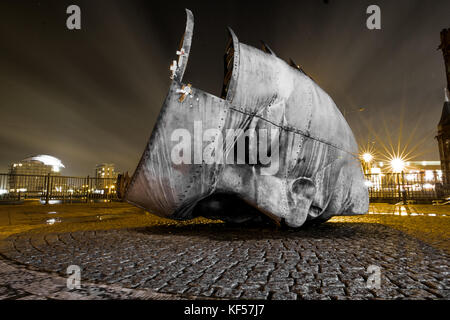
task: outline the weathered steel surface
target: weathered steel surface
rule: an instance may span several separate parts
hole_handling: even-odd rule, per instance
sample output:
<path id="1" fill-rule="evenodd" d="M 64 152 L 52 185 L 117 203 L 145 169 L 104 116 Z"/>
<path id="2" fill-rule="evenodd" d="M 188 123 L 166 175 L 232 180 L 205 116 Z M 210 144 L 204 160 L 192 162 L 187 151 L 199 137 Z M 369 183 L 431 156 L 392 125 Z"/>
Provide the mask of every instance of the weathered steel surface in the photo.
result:
<path id="1" fill-rule="evenodd" d="M 182 78 L 187 61 L 187 56 L 183 58 L 175 75 L 146 149 L 126 191 L 124 199 L 129 202 L 161 216 L 176 219 L 188 219 L 193 218 L 196 204 L 216 194 L 228 194 L 235 195 L 274 220 L 285 223 L 292 227 L 299 227 L 309 220 L 325 221 L 334 215 L 350 215 L 367 213 L 368 207 L 368 193 L 357 154 L 357 146 L 352 131 L 332 100 L 311 78 L 274 55 L 270 49 L 265 52 L 239 42 L 233 31 L 229 29 L 233 44 L 232 75 L 223 99 L 194 88 L 180 100 L 180 91 L 183 87 Z M 203 149 L 210 143 L 194 132 L 200 123 L 204 132 L 208 129 L 219 129 L 226 141 L 224 155 L 229 156 L 233 139 L 227 136 L 227 129 L 265 129 L 280 133 L 278 137 L 271 140 L 271 152 L 279 150 L 279 157 L 270 163 L 279 170 L 267 174 L 267 165 L 259 164 L 219 163 L 175 164 L 171 156 L 174 147 L 178 142 L 170 139 L 175 129 L 183 128 L 192 136 L 193 148 L 199 145 Z M 193 15 L 187 9 L 187 25 L 182 48 L 188 54 L 190 50 L 193 30 Z M 215 217 L 230 221 L 243 221 L 230 213 L 224 212 Z M 249 145 L 249 153 L 256 146 Z"/>

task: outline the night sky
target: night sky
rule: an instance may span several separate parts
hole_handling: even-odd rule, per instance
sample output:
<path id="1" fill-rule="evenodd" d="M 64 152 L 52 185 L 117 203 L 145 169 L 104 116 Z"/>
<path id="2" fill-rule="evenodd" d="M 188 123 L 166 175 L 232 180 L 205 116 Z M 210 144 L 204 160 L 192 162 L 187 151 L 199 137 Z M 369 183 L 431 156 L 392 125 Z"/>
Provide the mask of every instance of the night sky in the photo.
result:
<path id="1" fill-rule="evenodd" d="M 110 0 L 68 1 L 32 1 L 2 0 L 0 6 L 0 172 L 6 172 L 9 164 L 35 154 L 48 154 L 60 158 L 65 165 L 64 175 L 92 175 L 96 163 L 111 162 L 116 164 L 116 170 L 133 172 L 142 153 L 170 84 L 168 67 L 173 60 L 185 27 L 185 6 L 193 11 L 195 19 L 193 46 L 184 80 L 203 90 L 220 96 L 223 78 L 223 56 L 227 38 L 226 26 L 232 27 L 241 42 L 259 47 L 262 39 L 283 59 L 293 58 L 334 100 L 341 110 L 346 110 L 346 117 L 361 146 L 372 145 L 381 154 L 385 153 L 383 146 L 406 147 L 417 160 L 439 160 L 438 149 L 434 138 L 443 105 L 446 82 L 442 53 L 438 49 L 441 29 L 450 27 L 450 1 L 385 1 L 315 0 L 290 2 L 234 1 L 165 1 L 158 5 L 155 1 L 114 1 Z M 66 7 L 71 4 L 80 5 L 82 13 L 82 29 L 74 32 L 66 28 Z M 366 29 L 366 9 L 371 3 L 381 6 L 382 29 L 374 31 Z M 352 112 L 363 107 L 364 112 Z"/>

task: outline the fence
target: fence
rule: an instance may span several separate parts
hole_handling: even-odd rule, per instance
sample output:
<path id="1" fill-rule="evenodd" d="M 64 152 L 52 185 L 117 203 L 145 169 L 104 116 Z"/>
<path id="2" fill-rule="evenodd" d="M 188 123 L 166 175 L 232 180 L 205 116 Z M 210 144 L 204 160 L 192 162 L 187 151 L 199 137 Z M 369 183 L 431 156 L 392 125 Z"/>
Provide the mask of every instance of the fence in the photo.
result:
<path id="1" fill-rule="evenodd" d="M 398 173 L 370 174 L 366 175 L 366 181 L 369 191 L 370 200 L 373 202 L 381 201 L 396 202 L 406 202 L 410 201 L 425 202 L 430 202 L 434 200 L 445 200 L 450 194 L 450 185 L 445 182 L 450 175 L 446 175 L 440 171 L 427 171 L 416 173 Z"/>
<path id="2" fill-rule="evenodd" d="M 74 177 L 50 175 L 31 175 L 9 174 L 0 174 L 0 200 L 13 201 L 19 201 L 27 199 L 37 199 L 43 203 L 62 202 L 84 202 L 106 200 L 118 200 L 116 190 L 116 178 Z M 427 171 L 420 173 L 398 173 L 370 174 L 366 175 L 366 181 L 369 191 L 370 201 L 375 202 L 405 202 L 409 201 L 428 202 L 435 200 L 443 200 L 450 196 L 450 184 L 444 182 L 446 177 L 450 177 L 450 173 L 444 176 L 440 171 Z"/>
<path id="3" fill-rule="evenodd" d="M 59 176 L 49 174 L 47 175 L 32 175 L 10 174 L 0 174 L 0 200 L 13 201 L 19 201 L 27 199 L 34 199 L 39 200 L 44 203 L 61 202 L 85 202 L 103 200 L 117 200 L 116 189 L 116 178 L 77 177 Z"/>

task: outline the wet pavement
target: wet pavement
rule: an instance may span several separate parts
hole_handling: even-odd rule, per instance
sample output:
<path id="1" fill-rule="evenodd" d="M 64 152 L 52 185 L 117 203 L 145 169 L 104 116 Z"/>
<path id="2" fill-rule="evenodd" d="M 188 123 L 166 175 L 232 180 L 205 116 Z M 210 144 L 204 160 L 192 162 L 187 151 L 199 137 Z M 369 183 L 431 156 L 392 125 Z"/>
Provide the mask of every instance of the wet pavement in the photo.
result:
<path id="1" fill-rule="evenodd" d="M 218 222 L 200 218 L 185 223 L 159 218 L 129 205 L 120 203 L 102 204 L 44 205 L 0 205 L 0 253 L 6 268 L 0 267 L 0 298 L 98 299 L 125 298 L 162 299 L 177 298 L 285 299 L 448 299 L 450 295 L 450 216 L 450 206 L 413 205 L 397 206 L 382 204 L 372 205 L 368 215 L 353 217 L 336 217 L 323 225 L 296 230 L 233 227 Z M 69 265 L 78 265 L 81 269 L 82 290 L 68 290 L 64 283 Z M 380 287 L 367 288 L 371 278 L 370 266 L 380 267 Z M 26 288 L 42 288 L 37 292 Z M 97 286 L 103 286 L 101 290 L 93 290 Z"/>

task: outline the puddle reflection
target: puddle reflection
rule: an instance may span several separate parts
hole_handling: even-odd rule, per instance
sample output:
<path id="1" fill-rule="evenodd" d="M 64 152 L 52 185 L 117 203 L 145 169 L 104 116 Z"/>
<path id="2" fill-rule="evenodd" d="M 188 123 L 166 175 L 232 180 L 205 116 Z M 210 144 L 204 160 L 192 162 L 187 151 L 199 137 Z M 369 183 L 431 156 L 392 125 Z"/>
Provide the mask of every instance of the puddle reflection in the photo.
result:
<path id="1" fill-rule="evenodd" d="M 46 222 L 47 225 L 52 225 L 56 223 L 60 223 L 61 221 L 61 219 L 57 218 L 53 218 L 51 219 L 47 219 Z"/>

